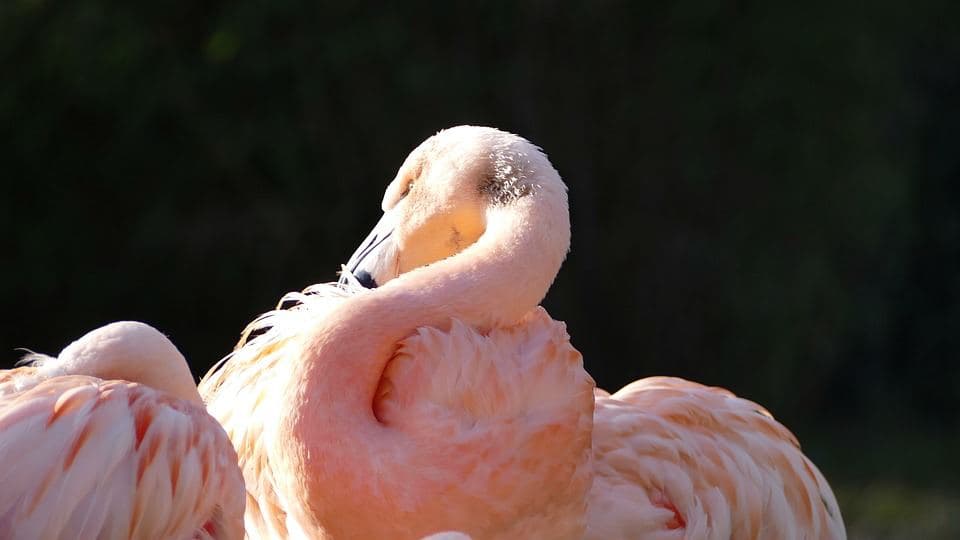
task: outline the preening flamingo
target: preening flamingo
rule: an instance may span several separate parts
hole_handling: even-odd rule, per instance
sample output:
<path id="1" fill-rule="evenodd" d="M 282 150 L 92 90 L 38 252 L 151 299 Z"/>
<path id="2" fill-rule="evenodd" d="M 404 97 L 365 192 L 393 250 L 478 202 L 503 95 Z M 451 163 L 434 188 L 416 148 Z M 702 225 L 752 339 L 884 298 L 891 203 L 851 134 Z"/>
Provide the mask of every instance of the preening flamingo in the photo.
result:
<path id="1" fill-rule="evenodd" d="M 830 488 L 787 431 L 758 406 L 722 391 L 675 379 L 656 378 L 637 381 L 612 396 L 595 389 L 563 327 L 538 306 L 565 257 L 570 242 L 566 187 L 543 153 L 523 138 L 490 128 L 463 126 L 439 132 L 413 151 L 385 192 L 382 220 L 349 261 L 341 285 L 318 285 L 284 297 L 279 308 L 252 322 L 234 353 L 200 384 L 211 413 L 222 422 L 238 450 L 247 485 L 247 534 L 251 537 L 414 538 L 444 530 L 461 530 L 476 538 L 843 538 L 843 524 Z"/>
<path id="2" fill-rule="evenodd" d="M 56 358 L 33 354 L 25 359 L 33 365 L 0 371 L 0 514 L 0 539 L 233 539 L 243 537 L 244 487 L 234 450 L 220 425 L 206 413 L 184 357 L 164 335 L 142 322 L 116 322 L 88 333 L 65 348 Z"/>
<path id="3" fill-rule="evenodd" d="M 582 534 L 590 476 L 590 437 L 594 386 L 563 327 L 537 308 L 566 254 L 569 232 L 565 190 L 546 158 L 523 140 L 489 130 L 482 139 L 467 127 L 430 140 L 406 162 L 385 200 L 389 220 L 401 209 L 410 210 L 411 242 L 430 230 L 448 234 L 448 243 L 427 242 L 400 270 L 411 270 L 381 288 L 346 292 L 335 286 L 317 286 L 284 299 L 299 306 L 266 314 L 248 329 L 265 332 L 247 340 L 199 385 L 209 410 L 222 423 L 236 446 L 247 485 L 247 535 L 259 538 L 416 538 L 446 530 L 461 530 L 476 538 L 579 538 Z M 512 159 L 516 170 L 540 174 L 515 183 L 506 175 Z M 520 253 L 536 258 L 536 264 L 516 264 Z M 410 268 L 459 251 L 457 255 L 418 269 Z M 446 207 L 440 221 L 430 219 Z"/>

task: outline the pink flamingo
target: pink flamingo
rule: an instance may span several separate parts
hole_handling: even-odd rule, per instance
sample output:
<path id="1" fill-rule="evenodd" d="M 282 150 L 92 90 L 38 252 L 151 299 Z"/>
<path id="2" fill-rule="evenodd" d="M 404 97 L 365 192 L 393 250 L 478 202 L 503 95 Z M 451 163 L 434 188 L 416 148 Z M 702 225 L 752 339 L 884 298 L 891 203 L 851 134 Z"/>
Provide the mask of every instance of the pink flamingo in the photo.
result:
<path id="1" fill-rule="evenodd" d="M 185 359 L 165 336 L 145 323 L 117 322 L 90 332 L 64 349 L 56 358 L 33 354 L 25 359 L 33 365 L 0 372 L 0 537 L 6 539 L 100 538 L 105 539 L 231 539 L 243 536 L 244 489 L 234 450 L 219 424 L 206 413 Z"/>
<path id="2" fill-rule="evenodd" d="M 382 220 L 350 260 L 341 285 L 319 285 L 285 296 L 280 307 L 251 323 L 234 352 L 199 385 L 212 414 L 221 421 L 236 446 L 247 485 L 247 533 L 249 537 L 417 538 L 443 530 L 461 530 L 476 538 L 844 538 L 842 521 L 831 489 L 788 432 L 763 409 L 728 392 L 676 379 L 658 378 L 639 380 L 612 396 L 595 389 L 564 329 L 538 306 L 559 269 L 570 243 L 566 187 L 543 153 L 523 138 L 489 128 L 463 126 L 439 132 L 413 151 L 385 192 Z"/>

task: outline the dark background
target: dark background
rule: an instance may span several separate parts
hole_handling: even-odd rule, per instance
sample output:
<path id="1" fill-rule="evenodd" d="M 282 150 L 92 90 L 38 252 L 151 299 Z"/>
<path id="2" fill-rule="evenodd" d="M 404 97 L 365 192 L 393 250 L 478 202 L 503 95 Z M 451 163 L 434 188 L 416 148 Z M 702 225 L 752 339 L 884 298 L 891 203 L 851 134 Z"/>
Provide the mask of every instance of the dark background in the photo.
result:
<path id="1" fill-rule="evenodd" d="M 556 319 L 565 320 L 591 374 L 608 390 L 645 375 L 672 374 L 727 388 L 763 404 L 795 432 L 835 487 L 853 538 L 950 538 L 960 534 L 960 406 L 960 151 L 960 4 L 950 1 L 881 5 L 776 6 L 761 2 L 698 2 L 489 3 L 460 11 L 440 2 L 366 9 L 309 2 L 153 2 L 9 0 L 0 4 L 0 248 L 0 297 L 8 316 L 0 331 L 1 366 L 17 360 L 16 346 L 54 353 L 89 329 L 117 319 L 143 319 L 169 334 L 201 374 L 231 348 L 243 326 L 287 291 L 330 279 L 378 217 L 381 192 L 410 150 L 438 129 L 464 123 L 491 125 L 521 134 L 543 147 L 570 186 L 573 250 L 545 304 Z"/>

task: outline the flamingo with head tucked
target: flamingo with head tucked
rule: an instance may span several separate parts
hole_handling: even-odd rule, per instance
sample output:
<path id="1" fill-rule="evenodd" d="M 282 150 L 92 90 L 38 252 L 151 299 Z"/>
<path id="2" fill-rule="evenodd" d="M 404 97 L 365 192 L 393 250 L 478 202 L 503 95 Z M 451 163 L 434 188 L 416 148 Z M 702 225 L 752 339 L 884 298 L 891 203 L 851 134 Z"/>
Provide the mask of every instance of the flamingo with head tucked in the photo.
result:
<path id="1" fill-rule="evenodd" d="M 26 359 L 32 365 L 0 372 L 0 516 L 0 538 L 9 539 L 233 539 L 243 537 L 243 481 L 231 443 L 218 423 L 206 413 L 184 358 L 167 338 L 145 323 L 117 322 L 92 331 L 65 348 L 56 358 L 33 354 Z"/>
<path id="2" fill-rule="evenodd" d="M 414 538 L 444 530 L 461 530 L 476 538 L 843 538 L 843 525 L 830 488 L 787 431 L 758 406 L 722 391 L 675 379 L 644 379 L 610 396 L 600 390 L 595 402 L 593 385 L 563 327 L 539 307 L 570 245 L 566 187 L 543 153 L 521 137 L 490 128 L 463 126 L 440 132 L 413 150 L 386 191 L 381 221 L 350 260 L 342 285 L 318 285 L 285 297 L 280 308 L 252 322 L 235 352 L 201 383 L 201 393 L 236 445 L 248 487 L 247 534 L 263 538 L 287 535 L 328 538 Z"/>
<path id="3" fill-rule="evenodd" d="M 590 432 L 593 404 L 593 382 L 583 370 L 580 356 L 570 345 L 564 327 L 537 308 L 566 253 L 569 231 L 565 190 L 546 158 L 523 140 L 490 130 L 481 137 L 467 127 L 430 140 L 408 160 L 385 200 L 389 221 L 401 209 L 410 210 L 411 242 L 432 230 L 450 235 L 447 243 L 427 243 L 399 270 L 411 270 L 381 288 L 346 292 L 335 286 L 317 286 L 284 299 L 300 305 L 268 314 L 251 325 L 250 330 L 269 329 L 243 344 L 199 385 L 211 413 L 222 423 L 236 446 L 248 489 L 247 534 L 252 537 L 363 538 L 416 538 L 446 530 L 461 530 L 477 538 L 580 537 L 590 482 Z M 490 161 L 520 158 L 518 152 L 530 152 L 516 167 L 538 168 L 544 176 L 539 186 L 510 183 Z M 517 266 L 517 249 L 538 257 L 539 266 Z M 421 268 L 412 267 L 456 252 L 460 254 Z M 377 237 L 371 245 L 388 246 Z"/>

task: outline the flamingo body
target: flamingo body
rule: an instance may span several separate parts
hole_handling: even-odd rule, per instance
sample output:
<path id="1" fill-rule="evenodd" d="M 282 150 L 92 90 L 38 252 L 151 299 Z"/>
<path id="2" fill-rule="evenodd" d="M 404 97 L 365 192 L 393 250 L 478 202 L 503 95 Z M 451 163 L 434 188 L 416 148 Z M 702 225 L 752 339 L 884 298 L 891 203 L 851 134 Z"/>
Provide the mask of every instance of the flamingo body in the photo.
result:
<path id="1" fill-rule="evenodd" d="M 277 428 L 282 396 L 273 390 L 288 384 L 289 364 L 299 360 L 298 333 L 316 323 L 315 315 L 344 300 L 338 287 L 313 286 L 308 294 L 289 294 L 283 303 L 302 302 L 292 309 L 274 312 L 256 321 L 251 329 L 270 328 L 235 351 L 223 368 L 207 377 L 201 385 L 213 415 L 221 421 L 238 449 L 248 492 L 246 523 L 248 537 L 419 538 L 438 530 L 458 528 L 478 538 L 582 538 L 585 528 L 585 503 L 590 484 L 590 433 L 593 409 L 593 382 L 583 369 L 581 355 L 571 347 L 563 324 L 552 320 L 541 308 L 533 311 L 517 324 L 483 334 L 455 319 L 445 328 L 423 327 L 398 343 L 379 385 L 371 410 L 383 432 L 341 434 L 325 444 L 321 465 L 312 471 L 328 485 L 321 509 L 299 507 L 296 498 L 286 498 L 275 446 L 283 444 Z"/>
<path id="2" fill-rule="evenodd" d="M 0 538 L 22 539 L 55 538 L 149 539 L 242 538 L 243 486 L 234 451 L 221 427 L 204 410 L 194 389 L 194 399 L 179 398 L 193 384 L 184 360 L 164 336 L 142 323 L 116 323 L 93 332 L 69 346 L 59 358 L 37 357 L 35 365 L 0 372 L 0 496 Z M 135 354 L 137 342 L 144 344 L 144 353 L 161 373 L 167 372 L 165 363 L 172 363 L 171 371 L 187 378 L 170 380 L 170 392 L 134 382 L 65 373 L 76 367 L 93 368 L 139 361 Z"/>
<path id="3" fill-rule="evenodd" d="M 201 383 L 200 390 L 236 445 L 248 486 L 247 532 L 250 537 L 419 538 L 442 530 L 461 531 L 473 538 L 589 539 L 600 538 L 844 538 L 843 524 L 830 488 L 787 430 L 761 408 L 727 392 L 676 379 L 653 378 L 637 381 L 612 396 L 594 388 L 562 326 L 538 307 L 567 253 L 570 229 L 565 186 L 541 150 L 520 137 L 489 128 L 462 126 L 440 132 L 412 151 L 383 195 L 383 218 L 349 261 L 341 285 L 318 285 L 284 298 L 280 308 L 252 322 L 234 353 Z"/>

